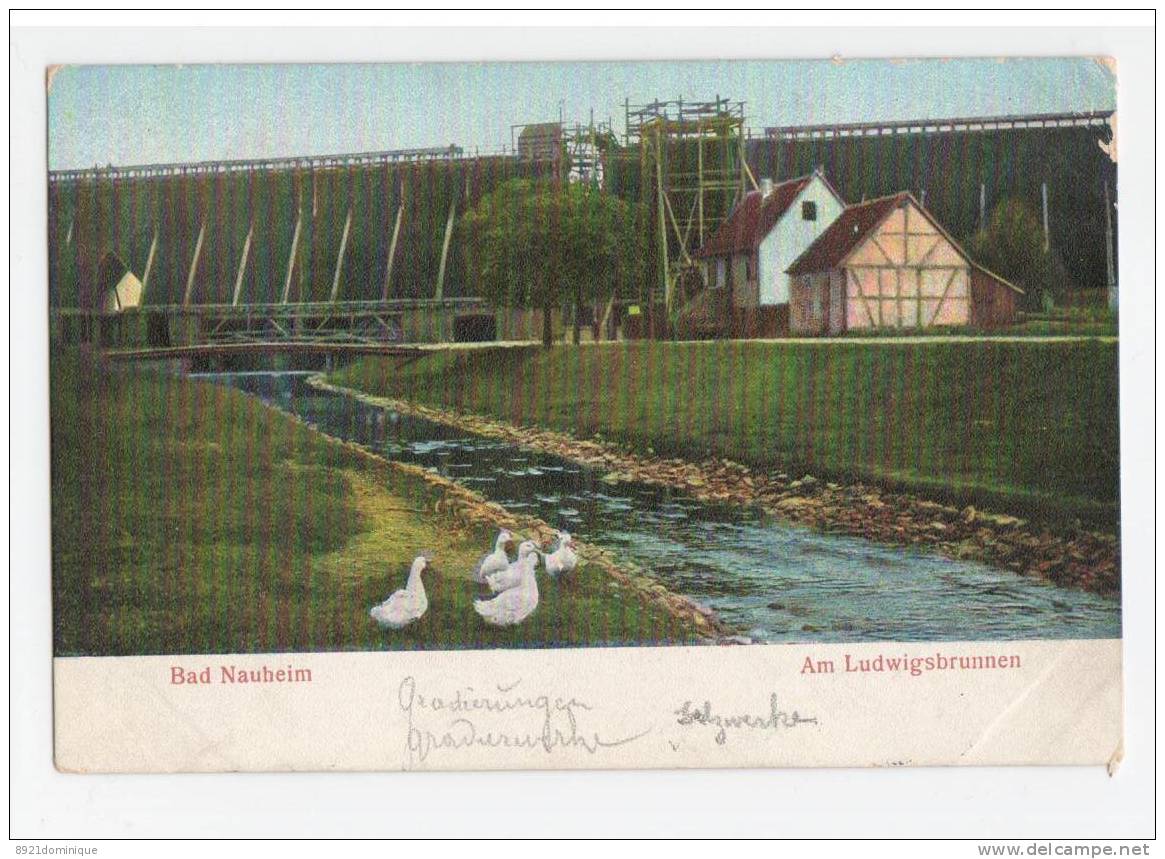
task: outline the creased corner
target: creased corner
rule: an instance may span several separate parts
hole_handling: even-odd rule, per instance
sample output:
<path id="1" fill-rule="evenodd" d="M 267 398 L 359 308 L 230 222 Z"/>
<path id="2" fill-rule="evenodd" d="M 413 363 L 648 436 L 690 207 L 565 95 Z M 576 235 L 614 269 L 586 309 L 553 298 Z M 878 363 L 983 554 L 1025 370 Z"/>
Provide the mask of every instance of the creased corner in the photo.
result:
<path id="1" fill-rule="evenodd" d="M 1124 755 L 1123 735 L 1117 745 L 1117 746 L 1107 763 L 1106 768 L 1109 776 L 1113 778 L 1123 761 Z"/>

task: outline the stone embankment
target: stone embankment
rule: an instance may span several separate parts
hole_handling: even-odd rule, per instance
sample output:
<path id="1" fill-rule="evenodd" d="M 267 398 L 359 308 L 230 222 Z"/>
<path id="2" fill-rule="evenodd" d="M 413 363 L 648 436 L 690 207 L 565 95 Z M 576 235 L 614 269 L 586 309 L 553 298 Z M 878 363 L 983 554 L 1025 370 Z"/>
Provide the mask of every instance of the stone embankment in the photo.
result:
<path id="1" fill-rule="evenodd" d="M 634 481 L 680 489 L 703 501 L 752 505 L 786 519 L 820 529 L 887 543 L 923 546 L 953 558 L 977 560 L 1030 576 L 1102 594 L 1116 594 L 1120 588 L 1119 543 L 1114 535 L 1082 529 L 1055 534 L 1014 516 L 982 511 L 970 506 L 960 508 L 865 484 L 827 482 L 812 475 L 795 476 L 777 471 L 761 471 L 724 459 L 708 459 L 698 462 L 640 454 L 601 439 L 582 439 L 538 427 L 517 426 L 486 417 L 370 395 L 331 385 L 320 377 L 313 377 L 312 384 L 403 413 L 455 426 L 476 434 L 557 455 L 604 471 L 606 482 Z"/>

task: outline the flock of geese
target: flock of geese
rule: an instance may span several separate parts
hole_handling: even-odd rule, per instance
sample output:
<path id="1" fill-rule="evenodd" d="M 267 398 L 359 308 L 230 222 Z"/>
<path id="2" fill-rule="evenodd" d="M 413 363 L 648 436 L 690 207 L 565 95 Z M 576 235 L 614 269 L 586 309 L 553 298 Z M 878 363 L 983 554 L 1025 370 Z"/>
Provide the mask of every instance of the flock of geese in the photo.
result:
<path id="1" fill-rule="evenodd" d="M 547 573 L 556 576 L 573 571 L 578 561 L 571 535 L 564 531 L 556 531 L 557 545 L 553 552 L 547 553 L 540 550 L 536 542 L 528 540 L 518 545 L 517 560 L 511 561 L 506 548 L 515 540 L 511 531 L 503 529 L 498 535 L 493 550 L 481 559 L 471 575 L 474 581 L 489 588 L 493 598 L 474 599 L 474 610 L 489 624 L 502 627 L 520 624 L 537 609 L 539 598 L 536 574 L 539 558 L 543 561 Z M 371 616 L 382 628 L 401 629 L 420 619 L 428 610 L 428 600 L 422 580 L 422 573 L 431 566 L 432 557 L 422 553 L 413 561 L 405 588 L 395 591 L 387 600 L 369 610 Z"/>

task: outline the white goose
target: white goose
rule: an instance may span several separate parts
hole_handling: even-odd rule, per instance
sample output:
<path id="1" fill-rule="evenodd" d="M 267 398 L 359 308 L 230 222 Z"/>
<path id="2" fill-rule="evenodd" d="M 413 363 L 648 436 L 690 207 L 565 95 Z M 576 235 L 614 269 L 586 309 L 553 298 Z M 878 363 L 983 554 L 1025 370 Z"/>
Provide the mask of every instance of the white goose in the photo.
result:
<path id="1" fill-rule="evenodd" d="M 497 537 L 494 550 L 481 559 L 474 571 L 473 577 L 476 582 L 485 583 L 489 575 L 504 571 L 510 566 L 510 561 L 506 551 L 506 544 L 513 540 L 513 535 L 507 529 L 502 529 Z"/>
<path id="2" fill-rule="evenodd" d="M 576 567 L 578 562 L 571 535 L 565 531 L 558 531 L 558 548 L 551 554 L 542 553 L 543 558 L 548 574 L 555 576 L 573 571 Z"/>
<path id="3" fill-rule="evenodd" d="M 535 573 L 537 558 L 536 553 L 529 553 L 518 563 L 521 573 L 520 581 L 516 586 L 503 591 L 491 600 L 474 600 L 474 609 L 488 624 L 496 626 L 510 626 L 519 624 L 532 614 L 538 605 L 539 595 Z"/>
<path id="4" fill-rule="evenodd" d="M 486 577 L 486 583 L 493 593 L 499 593 L 519 585 L 522 579 L 523 571 L 529 557 L 533 555 L 533 565 L 537 567 L 537 544 L 532 541 L 525 541 L 518 546 L 518 560 L 509 565 L 506 569 L 498 572 L 492 573 Z"/>
<path id="5" fill-rule="evenodd" d="M 382 627 L 400 629 L 421 618 L 428 608 L 428 602 L 421 576 L 429 563 L 428 557 L 421 555 L 413 561 L 405 589 L 396 590 L 386 601 L 370 609 L 370 616 Z"/>

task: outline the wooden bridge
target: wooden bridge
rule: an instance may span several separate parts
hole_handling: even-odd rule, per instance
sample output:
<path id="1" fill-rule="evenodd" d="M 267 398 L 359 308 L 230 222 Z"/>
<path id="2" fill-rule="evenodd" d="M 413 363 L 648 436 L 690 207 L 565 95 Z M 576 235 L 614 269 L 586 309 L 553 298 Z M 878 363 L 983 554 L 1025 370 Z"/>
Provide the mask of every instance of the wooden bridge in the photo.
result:
<path id="1" fill-rule="evenodd" d="M 406 363 L 448 346 L 432 346 L 348 343 L 313 341 L 280 340 L 263 342 L 206 343 L 202 344 L 156 348 L 118 348 L 104 350 L 103 354 L 110 359 L 122 361 L 137 360 L 172 360 L 194 358 L 223 358 L 243 355 L 256 356 L 283 354 L 301 355 L 352 356 L 376 355 L 406 359 Z"/>
<path id="2" fill-rule="evenodd" d="M 268 353 L 285 352 L 385 354 L 398 351 L 403 344 L 496 340 L 497 312 L 478 298 L 449 298 L 335 302 L 298 302 L 267 304 L 213 304 L 147 305 L 111 312 L 66 308 L 53 310 L 54 333 L 61 342 L 88 343 L 120 357 L 163 357 L 193 354 Z"/>

